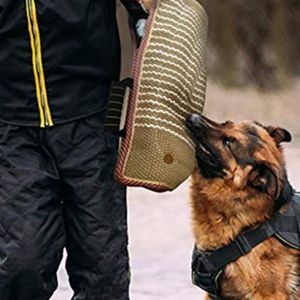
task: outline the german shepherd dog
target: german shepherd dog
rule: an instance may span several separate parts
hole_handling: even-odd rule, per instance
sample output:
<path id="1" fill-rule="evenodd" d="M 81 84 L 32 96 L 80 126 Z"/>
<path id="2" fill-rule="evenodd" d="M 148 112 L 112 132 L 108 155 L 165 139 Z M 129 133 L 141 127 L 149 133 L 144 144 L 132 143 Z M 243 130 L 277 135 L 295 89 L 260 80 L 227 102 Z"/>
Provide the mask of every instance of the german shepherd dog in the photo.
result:
<path id="1" fill-rule="evenodd" d="M 242 232 L 256 227 L 270 219 L 276 211 L 283 210 L 294 192 L 289 183 L 287 178 L 283 153 L 281 143 L 291 141 L 291 135 L 286 129 L 264 126 L 256 122 L 243 122 L 236 124 L 230 121 L 220 124 L 203 116 L 193 115 L 187 119 L 187 125 L 197 144 L 196 153 L 199 167 L 192 176 L 191 198 L 193 230 L 197 247 L 203 251 L 209 251 L 217 249 L 230 243 Z M 300 299 L 299 276 L 299 251 L 288 247 L 276 239 L 271 237 L 252 249 L 250 253 L 227 265 L 221 283 L 221 299 L 277 300 Z M 205 299 L 211 299 L 208 294 Z"/>

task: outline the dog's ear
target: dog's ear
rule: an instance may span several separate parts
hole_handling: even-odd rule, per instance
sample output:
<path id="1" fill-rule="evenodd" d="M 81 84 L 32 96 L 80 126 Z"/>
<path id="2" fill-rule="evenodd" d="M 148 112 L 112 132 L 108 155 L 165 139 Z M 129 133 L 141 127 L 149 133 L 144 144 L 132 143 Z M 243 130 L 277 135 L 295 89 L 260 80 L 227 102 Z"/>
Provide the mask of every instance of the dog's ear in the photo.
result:
<path id="1" fill-rule="evenodd" d="M 277 127 L 267 126 L 265 128 L 273 139 L 274 139 L 277 145 L 279 145 L 283 142 L 290 142 L 292 141 L 292 137 L 291 133 L 287 130 L 283 128 Z"/>
<path id="2" fill-rule="evenodd" d="M 266 167 L 261 167 L 263 168 L 258 168 L 253 171 L 249 176 L 249 184 L 256 189 L 271 196 L 276 198 L 278 197 L 279 189 L 279 183 L 278 176 L 270 169 Z"/>

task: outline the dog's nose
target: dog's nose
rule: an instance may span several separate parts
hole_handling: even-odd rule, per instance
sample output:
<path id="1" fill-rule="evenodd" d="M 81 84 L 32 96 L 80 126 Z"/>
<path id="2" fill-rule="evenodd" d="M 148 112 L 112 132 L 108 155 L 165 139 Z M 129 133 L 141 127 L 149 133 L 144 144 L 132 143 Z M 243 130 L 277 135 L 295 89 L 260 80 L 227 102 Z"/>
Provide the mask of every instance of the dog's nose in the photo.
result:
<path id="1" fill-rule="evenodd" d="M 193 115 L 190 115 L 187 119 L 186 123 L 188 128 L 192 131 L 195 127 L 200 127 L 198 126 L 202 124 L 202 119 L 200 115 L 196 114 L 191 114 Z"/>
<path id="2" fill-rule="evenodd" d="M 187 119 L 187 122 L 191 123 L 195 123 L 196 122 L 200 120 L 198 119 L 202 118 L 197 114 L 193 113 L 195 114 L 191 114 Z"/>
<path id="3" fill-rule="evenodd" d="M 199 122 L 199 119 L 201 119 L 200 115 L 196 114 L 193 114 L 189 117 L 189 121 L 193 123 L 198 122 Z"/>
<path id="4" fill-rule="evenodd" d="M 197 114 L 193 114 L 189 116 L 186 120 L 186 124 L 189 130 L 192 131 L 194 127 L 195 120 L 196 120 L 198 116 Z"/>

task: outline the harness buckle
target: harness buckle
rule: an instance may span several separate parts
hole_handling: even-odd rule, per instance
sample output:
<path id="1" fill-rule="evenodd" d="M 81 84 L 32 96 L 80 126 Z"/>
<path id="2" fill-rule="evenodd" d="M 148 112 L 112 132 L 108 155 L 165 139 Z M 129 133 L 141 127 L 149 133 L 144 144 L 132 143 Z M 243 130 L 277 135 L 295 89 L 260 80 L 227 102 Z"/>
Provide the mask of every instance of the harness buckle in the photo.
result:
<path id="1" fill-rule="evenodd" d="M 245 235 L 241 235 L 236 238 L 235 243 L 237 247 L 241 254 L 245 255 L 245 254 L 249 253 L 252 249 L 252 248 Z"/>

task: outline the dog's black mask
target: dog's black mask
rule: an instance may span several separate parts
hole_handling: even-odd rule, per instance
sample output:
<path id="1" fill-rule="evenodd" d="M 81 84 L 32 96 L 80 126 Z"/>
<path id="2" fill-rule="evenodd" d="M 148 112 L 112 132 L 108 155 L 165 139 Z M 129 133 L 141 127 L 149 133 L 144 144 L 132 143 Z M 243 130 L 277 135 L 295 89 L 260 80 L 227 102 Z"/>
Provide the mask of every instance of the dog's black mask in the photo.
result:
<path id="1" fill-rule="evenodd" d="M 210 143 L 210 136 L 219 134 L 215 128 L 216 124 L 204 117 L 199 115 L 193 114 L 188 118 L 186 123 L 188 128 L 192 134 L 194 139 L 196 143 L 196 156 L 199 168 L 202 175 L 207 178 L 223 177 L 225 175 L 224 171 L 225 163 L 222 158 L 220 151 Z"/>

